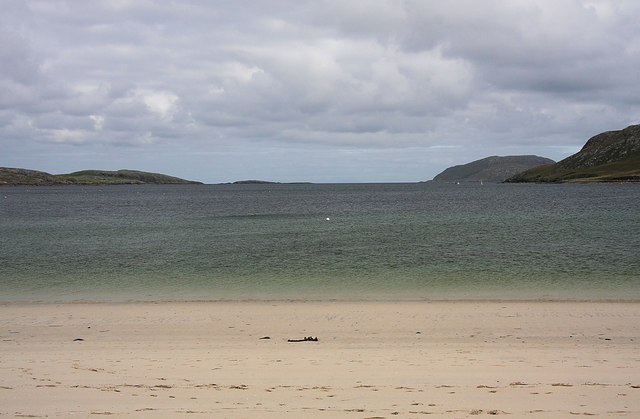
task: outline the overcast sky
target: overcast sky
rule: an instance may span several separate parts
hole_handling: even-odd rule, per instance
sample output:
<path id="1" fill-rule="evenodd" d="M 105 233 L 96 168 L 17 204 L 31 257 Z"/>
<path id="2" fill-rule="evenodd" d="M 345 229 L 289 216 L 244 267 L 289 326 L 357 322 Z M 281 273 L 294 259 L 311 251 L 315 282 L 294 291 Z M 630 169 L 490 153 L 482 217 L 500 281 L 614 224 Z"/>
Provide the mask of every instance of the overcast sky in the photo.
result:
<path id="1" fill-rule="evenodd" d="M 558 160 L 576 152 L 593 135 L 640 122 L 640 2 L 636 0 L 381 1 L 377 0 L 293 1 L 46 0 L 0 1 L 0 166 L 19 167 L 62 173 L 88 168 L 111 169 L 127 168 L 159 172 L 210 183 L 249 179 L 326 182 L 388 182 L 428 180 L 449 166 L 493 155 L 535 154 Z"/>

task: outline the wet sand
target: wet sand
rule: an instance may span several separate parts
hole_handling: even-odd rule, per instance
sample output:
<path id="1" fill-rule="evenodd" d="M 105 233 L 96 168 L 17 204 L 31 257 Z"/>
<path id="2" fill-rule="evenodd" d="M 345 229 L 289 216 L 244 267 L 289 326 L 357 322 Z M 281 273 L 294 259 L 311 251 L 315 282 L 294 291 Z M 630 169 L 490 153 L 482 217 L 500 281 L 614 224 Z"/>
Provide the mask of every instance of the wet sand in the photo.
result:
<path id="1" fill-rule="evenodd" d="M 0 304 L 0 417 L 189 417 L 268 418 L 291 417 L 474 417 L 494 414 L 515 417 L 562 418 L 578 416 L 640 417 L 640 303 L 626 302 L 169 302 L 38 304 Z M 317 336 L 318 341 L 287 342 Z"/>

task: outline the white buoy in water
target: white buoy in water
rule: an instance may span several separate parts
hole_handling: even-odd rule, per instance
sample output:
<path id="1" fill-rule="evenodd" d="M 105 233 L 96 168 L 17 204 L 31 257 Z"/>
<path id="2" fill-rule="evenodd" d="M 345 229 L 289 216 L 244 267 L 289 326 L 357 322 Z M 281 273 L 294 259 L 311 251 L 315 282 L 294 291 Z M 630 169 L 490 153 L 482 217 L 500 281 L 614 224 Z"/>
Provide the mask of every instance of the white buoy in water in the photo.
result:
<path id="1" fill-rule="evenodd" d="M 330 221 L 330 218 L 328 217 L 325 219 L 328 221 Z"/>

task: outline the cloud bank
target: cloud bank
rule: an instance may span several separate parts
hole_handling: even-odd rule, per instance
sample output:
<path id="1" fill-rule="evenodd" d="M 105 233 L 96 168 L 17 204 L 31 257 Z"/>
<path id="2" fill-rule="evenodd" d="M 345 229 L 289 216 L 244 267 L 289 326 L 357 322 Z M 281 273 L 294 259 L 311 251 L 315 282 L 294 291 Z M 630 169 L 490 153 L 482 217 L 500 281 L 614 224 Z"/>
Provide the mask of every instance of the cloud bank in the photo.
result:
<path id="1" fill-rule="evenodd" d="M 0 26 L 0 165 L 64 172 L 90 167 L 113 169 L 125 167 L 164 172 L 207 182 L 254 178 L 288 181 L 306 180 L 319 182 L 412 181 L 428 179 L 448 166 L 496 154 L 538 154 L 558 160 L 574 152 L 593 134 L 640 122 L 640 6 L 637 1 L 454 1 L 445 2 L 356 0 L 230 2 L 137 0 L 71 1 L 37 0 L 5 4 Z"/>

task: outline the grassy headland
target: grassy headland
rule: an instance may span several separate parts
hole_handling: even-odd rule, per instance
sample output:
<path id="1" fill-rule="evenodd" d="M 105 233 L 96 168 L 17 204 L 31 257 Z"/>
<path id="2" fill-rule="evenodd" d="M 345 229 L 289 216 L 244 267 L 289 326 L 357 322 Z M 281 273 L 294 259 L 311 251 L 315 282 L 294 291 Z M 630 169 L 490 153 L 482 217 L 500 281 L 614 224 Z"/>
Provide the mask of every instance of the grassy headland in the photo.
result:
<path id="1" fill-rule="evenodd" d="M 528 170 L 509 178 L 506 182 L 538 182 L 549 183 L 572 182 L 640 182 L 640 125 L 633 125 L 621 130 L 604 132 L 589 139 L 582 149 L 577 153 L 555 164 L 545 165 Z"/>
<path id="2" fill-rule="evenodd" d="M 65 174 L 50 174 L 45 172 L 25 169 L 0 167 L 0 186 L 42 186 L 65 185 L 110 185 L 133 184 L 200 184 L 200 183 L 162 174 L 131 170 L 106 171 L 102 170 L 86 170 Z"/>

